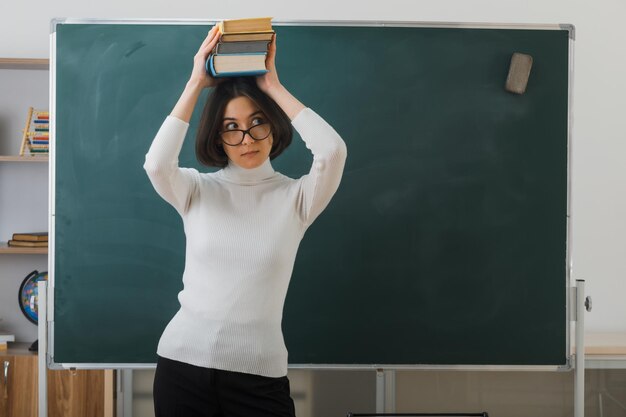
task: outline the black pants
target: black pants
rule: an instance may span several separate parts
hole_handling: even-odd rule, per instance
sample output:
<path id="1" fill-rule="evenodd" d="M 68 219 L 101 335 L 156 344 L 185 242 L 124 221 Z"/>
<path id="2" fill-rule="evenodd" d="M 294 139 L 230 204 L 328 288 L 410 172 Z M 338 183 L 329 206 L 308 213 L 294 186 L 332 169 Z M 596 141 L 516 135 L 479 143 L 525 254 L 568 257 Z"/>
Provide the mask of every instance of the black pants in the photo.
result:
<path id="1" fill-rule="evenodd" d="M 155 417 L 295 417 L 294 403 L 290 396 L 289 381 L 286 376 L 277 378 L 199 367 L 165 358 L 159 357 L 153 386 Z"/>

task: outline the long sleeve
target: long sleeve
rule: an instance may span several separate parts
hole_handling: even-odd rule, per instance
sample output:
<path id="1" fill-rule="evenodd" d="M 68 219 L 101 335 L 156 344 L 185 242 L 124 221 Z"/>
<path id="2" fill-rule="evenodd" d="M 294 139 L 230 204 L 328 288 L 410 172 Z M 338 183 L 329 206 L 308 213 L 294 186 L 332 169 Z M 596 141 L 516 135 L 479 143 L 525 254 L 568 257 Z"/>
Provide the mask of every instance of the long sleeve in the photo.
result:
<path id="1" fill-rule="evenodd" d="M 176 120 L 166 120 L 147 156 L 146 168 L 159 193 L 180 208 L 185 208 L 185 201 L 191 201 L 184 218 L 186 245 L 183 289 L 178 296 L 181 307 L 163 332 L 157 351 L 159 356 L 198 366 L 279 378 L 287 374 L 288 355 L 281 326 L 283 308 L 299 245 L 307 227 L 327 205 L 339 185 L 346 157 L 345 145 L 337 133 L 321 118 L 312 111 L 304 108 L 291 122 L 315 157 L 309 173 L 296 180 L 274 171 L 268 159 L 256 168 L 246 169 L 231 163 L 220 171 L 195 176 L 177 167 L 177 158 L 187 126 Z"/>
<path id="2" fill-rule="evenodd" d="M 301 186 L 299 198 L 299 209 L 301 217 L 308 227 L 327 206 L 339 186 L 343 172 L 347 155 L 347 149 L 345 143 L 336 131 L 322 118 L 309 108 L 305 108 L 292 120 L 292 124 L 301 136 L 307 147 L 313 154 L 313 163 L 309 173 L 301 178 Z"/>
<path id="3" fill-rule="evenodd" d="M 165 120 L 154 139 L 145 159 L 144 168 L 153 186 L 159 195 L 176 209 L 181 215 L 185 213 L 198 186 L 198 170 L 178 167 L 178 158 L 189 124 L 175 117 L 168 116 Z"/>

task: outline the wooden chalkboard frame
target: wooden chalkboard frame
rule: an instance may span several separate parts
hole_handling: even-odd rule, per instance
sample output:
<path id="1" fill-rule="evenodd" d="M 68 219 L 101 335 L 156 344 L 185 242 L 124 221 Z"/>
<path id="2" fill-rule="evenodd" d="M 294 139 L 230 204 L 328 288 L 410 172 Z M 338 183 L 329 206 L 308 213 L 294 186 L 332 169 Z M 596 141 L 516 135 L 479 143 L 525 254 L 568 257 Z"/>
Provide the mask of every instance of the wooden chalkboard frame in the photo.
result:
<path id="1" fill-rule="evenodd" d="M 51 22 L 50 109 L 51 116 L 50 171 L 49 215 L 50 235 L 48 318 L 47 323 L 42 323 L 46 328 L 49 349 L 46 360 L 50 369 L 133 369 L 154 368 L 156 364 L 148 363 L 81 363 L 55 362 L 54 342 L 55 334 L 54 306 L 55 302 L 55 237 L 56 151 L 55 147 L 56 129 L 56 98 L 57 94 L 56 75 L 56 32 L 59 25 L 83 24 L 150 25 L 154 24 L 167 25 L 213 25 L 221 19 L 193 20 L 169 19 L 55 19 Z M 569 24 L 540 25 L 534 24 L 461 23 L 447 22 L 372 21 L 330 21 L 276 20 L 272 22 L 276 26 L 343 26 L 388 27 L 441 28 L 485 29 L 565 30 L 569 32 L 568 95 L 568 122 L 567 135 L 568 147 L 567 164 L 568 168 L 567 179 L 567 218 L 566 279 L 565 288 L 569 290 L 571 283 L 571 250 L 572 246 L 571 219 L 571 194 L 572 112 L 573 54 L 575 35 L 574 26 Z M 569 295 L 566 299 L 566 319 L 564 324 L 566 337 L 566 363 L 551 365 L 427 365 L 362 364 L 354 365 L 320 364 L 290 364 L 289 368 L 322 369 L 404 369 L 505 370 L 568 370 L 572 368 L 570 324 L 571 301 Z"/>

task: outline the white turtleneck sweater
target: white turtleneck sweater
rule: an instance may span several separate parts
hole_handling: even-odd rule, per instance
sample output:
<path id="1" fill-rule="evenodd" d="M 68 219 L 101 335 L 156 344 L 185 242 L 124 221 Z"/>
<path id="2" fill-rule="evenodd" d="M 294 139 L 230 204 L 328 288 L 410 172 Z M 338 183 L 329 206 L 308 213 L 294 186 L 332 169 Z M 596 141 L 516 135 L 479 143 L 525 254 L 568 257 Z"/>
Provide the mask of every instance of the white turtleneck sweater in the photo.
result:
<path id="1" fill-rule="evenodd" d="M 194 169 L 178 167 L 178 158 L 189 124 L 168 115 L 147 153 L 144 168 L 158 194 L 174 207 L 182 218 L 186 237 L 185 269 L 183 275 L 184 288 L 178 295 L 181 307 L 162 333 L 157 352 L 160 356 L 198 366 L 275 377 L 287 375 L 287 353 L 281 329 L 282 311 L 298 247 L 307 228 L 325 208 L 339 186 L 346 158 L 346 146 L 335 130 L 311 109 L 305 108 L 291 122 L 313 154 L 314 160 L 309 173 L 295 180 L 274 171 L 269 159 L 255 169 L 244 169 L 232 163 L 216 173 L 200 173 Z"/>

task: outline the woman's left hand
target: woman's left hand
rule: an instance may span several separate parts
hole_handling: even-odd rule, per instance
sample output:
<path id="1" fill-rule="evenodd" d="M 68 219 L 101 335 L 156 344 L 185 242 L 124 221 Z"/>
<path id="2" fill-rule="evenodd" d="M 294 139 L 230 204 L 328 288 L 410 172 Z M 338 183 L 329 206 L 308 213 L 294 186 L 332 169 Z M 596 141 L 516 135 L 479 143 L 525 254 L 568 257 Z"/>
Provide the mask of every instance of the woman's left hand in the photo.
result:
<path id="1" fill-rule="evenodd" d="M 266 67 L 269 71 L 262 75 L 256 77 L 256 81 L 259 88 L 273 100 L 274 100 L 292 121 L 305 106 L 292 95 L 287 89 L 283 87 L 278 78 L 275 64 L 276 48 L 276 35 L 275 33 L 269 47 L 266 59 Z"/>
<path id="2" fill-rule="evenodd" d="M 269 46 L 268 51 L 266 58 L 266 67 L 268 70 L 268 72 L 262 75 L 258 76 L 256 80 L 259 88 L 266 94 L 271 95 L 272 90 L 278 89 L 281 85 L 278 77 L 275 64 L 276 48 L 276 34 L 274 33 L 272 40 Z"/>

